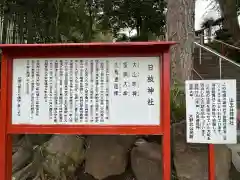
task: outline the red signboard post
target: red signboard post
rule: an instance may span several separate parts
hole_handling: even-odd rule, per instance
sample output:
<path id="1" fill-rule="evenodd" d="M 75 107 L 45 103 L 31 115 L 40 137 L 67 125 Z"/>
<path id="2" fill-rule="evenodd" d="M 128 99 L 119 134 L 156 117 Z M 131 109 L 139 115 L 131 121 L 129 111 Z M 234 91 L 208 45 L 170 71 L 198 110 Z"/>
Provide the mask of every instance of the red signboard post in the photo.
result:
<path id="1" fill-rule="evenodd" d="M 86 134 L 90 135 L 97 134 L 101 135 L 106 134 L 135 134 L 162 135 L 163 139 L 162 153 L 163 161 L 163 180 L 170 180 L 170 62 L 169 47 L 175 43 L 169 42 L 133 42 L 129 43 L 93 43 L 71 44 L 23 44 L 1 45 L 2 52 L 1 69 L 1 111 L 0 142 L 1 146 L 0 151 L 0 179 L 11 180 L 12 162 L 12 147 L 11 134 L 52 134 L 56 133 L 65 134 Z"/>

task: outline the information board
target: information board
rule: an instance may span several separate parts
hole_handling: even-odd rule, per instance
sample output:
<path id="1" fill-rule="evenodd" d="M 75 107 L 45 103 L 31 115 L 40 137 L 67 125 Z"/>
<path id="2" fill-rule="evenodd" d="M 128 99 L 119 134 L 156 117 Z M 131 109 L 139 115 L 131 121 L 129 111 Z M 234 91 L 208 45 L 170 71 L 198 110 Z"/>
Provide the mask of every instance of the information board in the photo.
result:
<path id="1" fill-rule="evenodd" d="M 233 144 L 237 142 L 236 110 L 236 80 L 190 80 L 185 82 L 186 90 L 186 106 L 187 128 L 187 143 L 199 143 L 222 144 Z"/>
<path id="2" fill-rule="evenodd" d="M 36 124 L 40 125 L 49 124 L 83 124 L 106 125 L 160 125 L 160 64 L 159 57 L 117 57 L 115 58 L 44 58 L 13 59 L 12 106 L 12 124 Z"/>

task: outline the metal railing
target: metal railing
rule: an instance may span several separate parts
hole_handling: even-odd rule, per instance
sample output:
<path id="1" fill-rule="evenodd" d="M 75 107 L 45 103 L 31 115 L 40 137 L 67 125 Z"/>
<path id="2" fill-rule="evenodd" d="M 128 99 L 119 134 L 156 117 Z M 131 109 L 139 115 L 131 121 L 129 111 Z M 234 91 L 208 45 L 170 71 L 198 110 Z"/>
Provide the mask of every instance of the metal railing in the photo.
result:
<path id="1" fill-rule="evenodd" d="M 215 56 L 217 56 L 219 61 L 219 79 L 223 78 L 222 77 L 222 61 L 224 60 L 230 63 L 239 68 L 240 68 L 240 65 L 234 61 L 224 56 L 212 49 L 197 42 L 194 42 L 195 45 L 199 47 L 199 64 L 203 63 L 202 62 L 202 50 L 204 50 L 214 55 Z M 193 67 L 193 70 L 199 77 L 200 73 L 198 73 Z M 202 77 L 199 78 L 203 79 Z"/>
<path id="2" fill-rule="evenodd" d="M 222 61 L 225 61 L 233 65 L 238 68 L 240 68 L 240 65 L 235 62 L 232 60 L 224 56 L 212 49 L 208 47 L 197 42 L 194 42 L 194 43 L 198 48 L 199 46 L 199 54 L 201 58 L 202 54 L 202 49 L 213 55 L 217 57 L 219 61 L 219 79 L 223 78 L 222 77 Z M 232 145 L 227 145 L 227 147 L 231 150 L 232 154 L 232 162 L 234 165 L 239 171 L 240 173 L 240 158 L 239 154 L 240 148 L 240 144 L 234 144 Z M 193 72 L 202 80 L 204 79 L 198 71 L 193 68 Z M 237 136 L 239 139 L 240 135 L 240 130 L 237 130 Z M 200 57 L 199 60 L 200 65 L 201 63 L 201 59 Z M 227 42 L 226 44 L 228 45 Z"/>
<path id="3" fill-rule="evenodd" d="M 228 62 L 234 65 L 235 67 L 240 68 L 240 65 L 234 61 L 230 59 L 223 54 L 221 54 L 216 51 L 205 45 L 204 46 L 205 37 L 208 41 L 210 38 L 200 34 L 200 35 L 196 37 L 196 39 L 198 42 L 195 41 L 194 44 L 199 47 L 199 64 L 203 63 L 202 62 L 202 50 L 204 50 L 218 57 L 219 63 L 219 77 L 221 80 L 222 76 L 222 62 L 223 60 Z M 211 40 L 221 44 L 223 50 L 223 45 L 224 45 L 233 49 L 238 50 L 240 51 L 240 48 L 233 45 L 231 45 L 222 41 L 211 38 Z M 199 72 L 195 71 L 197 70 L 193 68 L 193 72 L 198 75 L 201 79 L 203 79 Z"/>
<path id="4" fill-rule="evenodd" d="M 236 50 L 240 52 L 240 47 L 235 46 L 220 40 L 214 38 L 214 36 L 209 37 L 202 34 L 197 34 L 199 35 L 195 36 L 195 40 L 199 42 L 200 44 L 204 44 L 206 42 L 204 41 L 216 42 L 220 44 L 221 46 L 221 48 L 223 55 L 226 54 L 222 51 L 224 50 L 224 46 L 225 46 L 232 49 Z M 239 42 L 235 43 L 236 44 L 240 44 L 240 40 Z"/>
<path id="5" fill-rule="evenodd" d="M 229 47 L 236 50 L 240 51 L 240 48 L 236 46 L 229 44 L 220 40 L 214 39 L 211 40 L 214 41 Z"/>

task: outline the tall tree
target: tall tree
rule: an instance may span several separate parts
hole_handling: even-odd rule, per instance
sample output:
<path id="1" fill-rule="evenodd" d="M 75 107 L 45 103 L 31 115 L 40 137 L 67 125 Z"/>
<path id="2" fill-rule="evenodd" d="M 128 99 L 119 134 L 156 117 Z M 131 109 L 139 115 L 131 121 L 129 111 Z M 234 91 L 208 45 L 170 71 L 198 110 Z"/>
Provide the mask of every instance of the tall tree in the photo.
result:
<path id="1" fill-rule="evenodd" d="M 172 48 L 172 78 L 173 82 L 178 81 L 185 82 L 183 81 L 191 78 L 192 64 L 193 45 L 194 39 L 194 30 L 195 0 L 167 0 L 167 29 L 168 39 L 178 42 L 176 46 Z"/>
<path id="2" fill-rule="evenodd" d="M 28 0 L 0 0 L 1 10 L 1 18 L 3 21 L 3 30 L 1 33 L 2 36 L 3 34 L 2 43 L 13 43 L 17 42 L 23 43 L 31 43 L 60 42 L 64 41 L 71 42 L 81 42 L 83 41 L 88 42 L 95 38 L 95 32 L 101 27 L 97 26 L 100 22 L 97 22 L 98 16 L 100 16 L 99 11 L 97 4 L 97 0 Z M 14 38 L 20 39 L 18 41 Z M 8 38 L 11 37 L 11 40 Z"/>
<path id="3" fill-rule="evenodd" d="M 164 11 L 166 4 L 164 0 L 130 0 L 132 1 L 126 0 L 115 0 L 113 1 L 105 1 L 103 9 L 103 21 L 105 24 L 105 28 L 110 28 L 115 36 L 117 36 L 120 30 L 126 29 L 135 30 L 137 31 L 138 40 L 149 40 L 149 35 L 153 34 L 157 36 L 164 34 L 165 16 Z"/>
<path id="4" fill-rule="evenodd" d="M 240 40 L 240 31 L 238 19 L 238 15 L 239 1 L 237 0 L 217 0 L 217 1 L 219 4 L 221 12 L 221 14 L 224 19 L 223 24 L 223 28 L 227 30 L 231 33 L 232 37 L 235 42 Z"/>
<path id="5" fill-rule="evenodd" d="M 9 6 L 8 1 L 4 1 L 2 2 L 3 14 L 3 18 L 2 16 L 3 21 L 2 36 L 2 42 L 4 45 L 7 41 L 7 33 L 9 18 L 10 14 L 10 10 Z"/>

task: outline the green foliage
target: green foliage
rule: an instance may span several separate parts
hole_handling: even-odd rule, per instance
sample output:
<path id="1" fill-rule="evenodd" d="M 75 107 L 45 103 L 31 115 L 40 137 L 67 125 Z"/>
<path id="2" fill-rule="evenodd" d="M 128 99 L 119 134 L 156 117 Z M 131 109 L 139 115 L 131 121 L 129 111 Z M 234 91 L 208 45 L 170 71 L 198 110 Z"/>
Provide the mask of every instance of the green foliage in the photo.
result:
<path id="1" fill-rule="evenodd" d="M 165 24 L 165 17 L 164 12 L 165 4 L 164 0 L 112 0 L 114 1 L 106 0 L 0 0 L 0 18 L 3 22 L 3 30 L 0 32 L 3 36 L 2 43 L 40 43 L 63 42 L 78 42 L 101 41 L 99 40 L 107 41 L 111 38 L 110 34 L 118 36 L 119 31 L 126 28 L 130 29 L 134 29 L 138 32 L 137 37 L 133 40 L 148 40 L 149 36 L 154 37 L 162 34 Z M 12 29 L 8 28 L 12 25 Z M 107 38 L 103 38 L 106 34 Z"/>
<path id="2" fill-rule="evenodd" d="M 220 29 L 215 32 L 216 36 L 216 39 L 221 40 L 225 42 L 229 41 L 231 38 L 232 37 L 230 33 L 225 29 L 221 29 L 223 28 Z"/>
<path id="3" fill-rule="evenodd" d="M 165 16 L 164 11 L 166 7 L 166 4 L 164 0 L 114 0 L 112 1 L 104 1 L 102 21 L 103 28 L 107 29 L 111 29 L 115 37 L 119 37 L 119 31 L 127 28 L 131 30 L 136 30 L 137 34 L 138 40 L 149 40 L 149 35 L 153 34 L 157 36 L 162 35 L 164 31 L 165 21 Z"/>
<path id="4" fill-rule="evenodd" d="M 68 42 L 77 42 L 90 41 L 96 37 L 94 36 L 98 33 L 97 24 L 97 17 L 99 10 L 96 5 L 95 1 L 87 0 L 18 0 L 10 0 L 8 1 L 0 2 L 0 10 L 4 10 L 4 14 L 0 17 L 5 23 L 4 30 L 10 32 L 9 23 L 13 24 L 13 29 L 16 31 L 15 36 L 10 35 L 12 40 L 8 40 L 9 34 L 1 32 L 3 35 L 2 43 L 14 43 L 16 39 L 22 43 L 28 42 L 29 43 L 33 43 Z"/>
<path id="5" fill-rule="evenodd" d="M 215 21 L 213 18 L 207 18 L 205 19 L 204 20 L 201 25 L 201 29 L 202 28 L 206 29 L 211 27 L 211 25 L 212 27 Z"/>
<path id="6" fill-rule="evenodd" d="M 172 123 L 175 123 L 180 121 L 185 120 L 186 116 L 186 105 L 184 85 L 182 85 L 179 83 L 175 83 L 171 89 L 170 103 L 171 105 L 171 117 Z"/>

